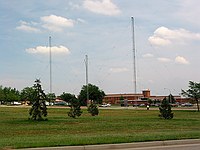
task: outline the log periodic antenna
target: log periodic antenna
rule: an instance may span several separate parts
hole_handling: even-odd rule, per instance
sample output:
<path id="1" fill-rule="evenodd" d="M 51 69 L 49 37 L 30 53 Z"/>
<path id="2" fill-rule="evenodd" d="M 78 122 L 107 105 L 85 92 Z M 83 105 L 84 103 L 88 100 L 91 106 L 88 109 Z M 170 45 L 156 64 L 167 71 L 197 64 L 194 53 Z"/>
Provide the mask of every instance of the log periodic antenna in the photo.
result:
<path id="1" fill-rule="evenodd" d="M 89 101 L 89 95 L 88 82 L 88 55 L 85 55 L 85 60 L 86 74 L 86 86 L 87 90 L 86 88 L 87 92 L 87 105 Z"/>
<path id="2" fill-rule="evenodd" d="M 136 70 L 136 56 L 135 41 L 135 37 L 134 33 L 135 35 L 134 30 L 134 19 L 135 18 L 131 17 L 132 23 L 132 43 L 133 41 L 132 45 L 133 43 L 132 47 L 133 46 L 132 50 L 133 54 L 133 77 L 134 89 L 135 95 L 137 92 L 137 85 Z"/>
<path id="3" fill-rule="evenodd" d="M 49 36 L 49 56 L 50 70 L 50 79 L 49 77 L 50 83 L 50 93 L 52 93 L 52 60 L 51 47 L 51 36 Z"/>

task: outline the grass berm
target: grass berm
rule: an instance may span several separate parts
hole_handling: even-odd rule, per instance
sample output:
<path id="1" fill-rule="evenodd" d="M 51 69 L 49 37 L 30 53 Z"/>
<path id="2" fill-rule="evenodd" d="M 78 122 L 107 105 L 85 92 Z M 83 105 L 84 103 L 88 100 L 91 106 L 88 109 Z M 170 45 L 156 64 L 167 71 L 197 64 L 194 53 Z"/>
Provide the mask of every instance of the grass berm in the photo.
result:
<path id="1" fill-rule="evenodd" d="M 74 119 L 67 116 L 68 108 L 48 108 L 48 121 L 34 121 L 28 120 L 28 107 L 0 107 L 0 150 L 7 147 L 12 148 L 44 147 L 59 146 L 80 145 L 99 144 L 122 143 L 164 140 L 172 140 L 200 138 L 200 113 L 192 110 L 174 110 L 174 118 L 170 120 L 162 119 L 158 117 L 160 111 L 156 110 L 149 110 L 151 111 L 135 109 L 99 109 L 99 116 L 94 117 L 89 114 L 86 109 L 83 109 L 83 113 L 81 117 Z"/>

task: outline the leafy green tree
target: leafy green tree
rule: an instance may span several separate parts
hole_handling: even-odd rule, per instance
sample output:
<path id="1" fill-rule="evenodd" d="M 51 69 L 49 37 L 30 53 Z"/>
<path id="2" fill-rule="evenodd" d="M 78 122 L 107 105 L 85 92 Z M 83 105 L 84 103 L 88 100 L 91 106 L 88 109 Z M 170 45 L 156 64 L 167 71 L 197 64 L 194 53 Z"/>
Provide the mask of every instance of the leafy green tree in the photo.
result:
<path id="1" fill-rule="evenodd" d="M 33 98 L 33 102 L 34 100 L 32 107 L 29 111 L 30 118 L 29 119 L 33 120 L 37 120 L 39 121 L 44 120 L 48 120 L 46 119 L 47 115 L 47 108 L 45 102 L 47 99 L 47 98 L 43 90 L 42 89 L 41 83 L 39 79 L 36 79 L 34 86 L 33 85 L 34 92 L 32 96 Z M 44 116 L 45 118 L 45 119 L 43 118 Z"/>
<path id="2" fill-rule="evenodd" d="M 71 100 L 76 98 L 75 95 L 68 93 L 63 92 L 59 97 L 66 102 L 69 103 Z"/>
<path id="3" fill-rule="evenodd" d="M 87 110 L 92 116 L 95 116 L 99 114 L 99 111 L 97 105 L 92 102 L 88 107 Z"/>
<path id="4" fill-rule="evenodd" d="M 168 100 L 165 98 L 167 97 L 165 97 L 162 102 L 160 108 L 159 106 L 160 113 L 159 117 L 166 119 L 172 119 L 173 118 L 173 114 L 171 110 L 171 105 L 170 105 Z"/>
<path id="5" fill-rule="evenodd" d="M 8 87 L 4 87 L 2 91 L 2 97 L 5 99 L 3 101 L 7 102 L 5 103 L 10 103 L 14 101 L 20 101 L 20 92 L 14 88 Z"/>
<path id="6" fill-rule="evenodd" d="M 55 93 L 49 93 L 45 96 L 47 96 L 49 103 L 50 106 L 50 103 L 54 101 L 56 98 L 56 97 Z"/>
<path id="7" fill-rule="evenodd" d="M 151 104 L 153 103 L 152 99 L 148 98 L 147 100 L 148 104 L 152 105 Z"/>
<path id="8" fill-rule="evenodd" d="M 68 102 L 71 104 L 70 107 L 70 111 L 68 112 L 68 116 L 74 118 L 81 116 L 82 113 L 81 108 L 80 102 L 77 98 L 73 98 Z"/>
<path id="9" fill-rule="evenodd" d="M 0 99 L 1 105 L 4 101 L 5 97 L 3 90 L 3 87 L 1 85 L 0 87 Z"/>
<path id="10" fill-rule="evenodd" d="M 24 87 L 26 88 L 22 89 L 21 94 L 21 100 L 30 101 L 31 105 L 33 103 L 35 99 L 34 100 L 35 89 L 32 87 Z"/>
<path id="11" fill-rule="evenodd" d="M 92 101 L 97 104 L 101 104 L 103 99 L 105 95 L 104 91 L 99 89 L 100 88 L 95 85 L 89 84 L 88 85 L 88 90 L 89 96 L 89 100 L 93 100 Z M 83 85 L 83 86 L 79 94 L 78 99 L 80 100 L 81 104 L 81 105 L 86 106 L 87 104 L 87 85 Z"/>
<path id="12" fill-rule="evenodd" d="M 185 91 L 186 90 L 182 90 L 182 94 L 181 92 L 182 95 L 192 99 L 196 102 L 198 111 L 199 113 L 199 106 L 200 92 L 200 83 L 194 82 L 193 81 L 189 81 L 189 89 Z"/>

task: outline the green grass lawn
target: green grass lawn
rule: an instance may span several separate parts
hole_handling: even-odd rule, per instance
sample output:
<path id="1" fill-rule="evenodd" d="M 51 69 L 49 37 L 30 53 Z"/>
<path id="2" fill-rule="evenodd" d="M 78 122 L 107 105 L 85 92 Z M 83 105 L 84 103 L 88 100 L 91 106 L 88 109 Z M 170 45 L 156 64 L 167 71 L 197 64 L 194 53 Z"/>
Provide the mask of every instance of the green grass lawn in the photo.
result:
<path id="1" fill-rule="evenodd" d="M 113 143 L 136 142 L 143 141 L 166 140 L 196 138 L 200 138 L 200 113 L 190 110 L 186 111 L 180 110 L 174 111 L 174 119 L 170 120 L 166 120 L 158 118 L 159 111 L 154 110 L 146 111 L 148 110 L 120 109 L 101 109 L 99 116 L 93 117 L 88 114 L 86 110 L 85 110 L 80 118 L 74 119 L 67 116 L 68 109 L 64 108 L 52 108 L 48 109 L 48 121 L 35 122 L 28 120 L 28 108 L 8 107 L 0 107 L 0 149 L 5 147 L 14 148 L 37 147 L 55 146 L 74 145 L 102 144 L 107 143 Z"/>

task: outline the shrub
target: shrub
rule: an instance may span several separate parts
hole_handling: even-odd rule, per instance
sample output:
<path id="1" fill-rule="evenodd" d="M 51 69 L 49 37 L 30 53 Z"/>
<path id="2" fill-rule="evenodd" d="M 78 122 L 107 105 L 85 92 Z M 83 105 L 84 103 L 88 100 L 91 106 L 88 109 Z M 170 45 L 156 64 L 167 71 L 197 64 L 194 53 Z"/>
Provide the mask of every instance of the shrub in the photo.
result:
<path id="1" fill-rule="evenodd" d="M 74 98 L 70 100 L 70 111 L 68 112 L 68 116 L 74 118 L 81 116 L 82 112 L 80 107 L 80 103 L 78 99 Z"/>
<path id="2" fill-rule="evenodd" d="M 99 114 L 99 111 L 97 105 L 93 103 L 91 103 L 88 107 L 87 111 L 93 116 L 95 116 Z"/>
<path id="3" fill-rule="evenodd" d="M 173 114 L 171 110 L 171 105 L 170 105 L 168 100 L 165 98 L 164 98 L 162 102 L 160 108 L 159 106 L 160 113 L 159 117 L 166 119 L 172 119 L 173 118 Z"/>

